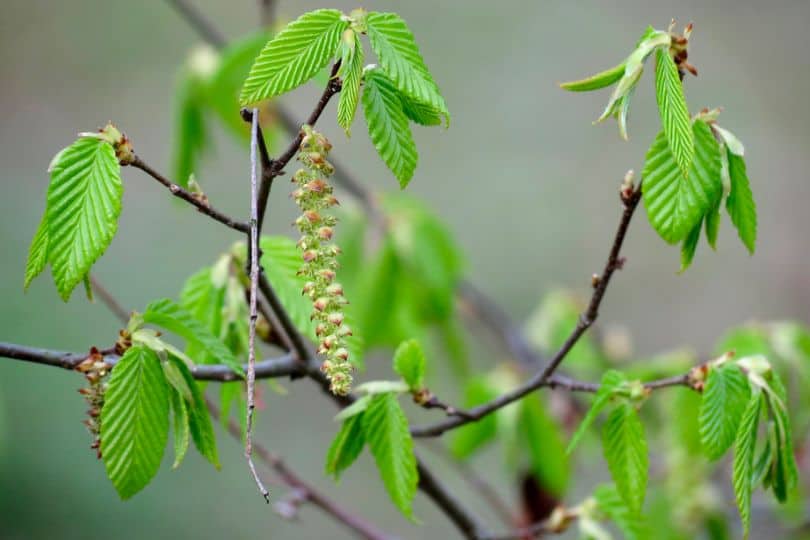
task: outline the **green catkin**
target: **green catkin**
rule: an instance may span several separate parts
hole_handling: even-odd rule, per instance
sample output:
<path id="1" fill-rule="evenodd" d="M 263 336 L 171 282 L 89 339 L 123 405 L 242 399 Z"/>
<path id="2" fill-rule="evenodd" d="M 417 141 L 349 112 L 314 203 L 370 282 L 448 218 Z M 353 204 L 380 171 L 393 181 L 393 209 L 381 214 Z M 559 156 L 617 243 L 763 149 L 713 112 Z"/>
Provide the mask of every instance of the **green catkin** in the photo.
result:
<path id="1" fill-rule="evenodd" d="M 320 368 L 330 380 L 330 390 L 336 395 L 347 395 L 351 389 L 353 368 L 348 360 L 349 354 L 344 339 L 353 333 L 348 325 L 344 323 L 343 305 L 347 303 L 343 294 L 343 288 L 335 279 L 338 267 L 337 256 L 341 249 L 331 241 L 337 218 L 327 213 L 328 209 L 338 204 L 327 181 L 334 172 L 334 168 L 326 159 L 331 145 L 325 137 L 308 126 L 303 126 L 304 134 L 297 159 L 304 166 L 294 174 L 292 180 L 297 186 L 292 195 L 303 213 L 294 221 L 302 235 L 298 243 L 304 263 L 299 272 L 306 280 L 303 291 L 313 302 L 312 319 L 316 321 L 315 333 L 319 340 L 317 352 L 325 358 Z"/>

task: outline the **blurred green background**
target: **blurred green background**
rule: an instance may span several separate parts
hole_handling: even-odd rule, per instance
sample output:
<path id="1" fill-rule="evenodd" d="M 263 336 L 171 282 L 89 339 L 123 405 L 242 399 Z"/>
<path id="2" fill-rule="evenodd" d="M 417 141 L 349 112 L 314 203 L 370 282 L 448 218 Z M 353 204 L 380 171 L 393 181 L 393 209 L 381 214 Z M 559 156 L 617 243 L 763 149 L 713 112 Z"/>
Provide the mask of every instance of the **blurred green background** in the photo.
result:
<path id="1" fill-rule="evenodd" d="M 554 83 L 594 73 L 623 59 L 647 23 L 665 29 L 670 19 L 696 22 L 689 54 L 701 76 L 687 79 L 685 92 L 692 108 L 725 106 L 721 122 L 744 140 L 749 174 L 760 212 L 760 240 L 756 257 L 748 256 L 725 221 L 716 255 L 702 245 L 692 269 L 677 276 L 679 251 L 660 242 L 640 211 L 626 244 L 627 268 L 616 276 L 601 313 L 601 324 L 629 328 L 637 354 L 649 354 L 685 345 L 703 352 L 729 327 L 750 319 L 808 318 L 810 251 L 804 249 L 810 228 L 808 164 L 810 76 L 806 40 L 810 3 L 802 1 L 551 1 L 438 1 L 365 1 L 364 8 L 399 12 L 410 25 L 454 115 L 450 130 L 415 130 L 421 160 L 408 192 L 424 199 L 445 221 L 465 250 L 470 278 L 519 320 L 526 318 L 547 290 L 565 286 L 586 292 L 592 272 L 600 270 L 619 215 L 617 188 L 627 168 L 641 169 L 644 153 L 659 126 L 650 79 L 639 85 L 628 143 L 620 142 L 614 123 L 591 127 L 608 94 L 565 94 Z M 131 137 L 138 153 L 159 170 L 169 171 L 173 116 L 173 93 L 178 69 L 199 37 L 165 2 L 4 0 L 0 9 L 0 245 L 0 340 L 74 351 L 111 344 L 119 325 L 100 304 L 89 304 L 77 293 L 70 304 L 62 304 L 48 278 L 38 280 L 26 296 L 21 289 L 27 246 L 43 211 L 49 159 L 80 131 L 89 131 L 111 119 Z M 83 381 L 69 372 L 0 359 L 0 538 L 345 538 L 347 533 L 309 506 L 302 511 L 299 523 L 287 523 L 264 505 L 249 478 L 238 444 L 220 431 L 223 470 L 217 473 L 194 453 L 178 471 L 162 470 L 153 484 L 126 504 L 120 502 L 91 451 L 82 421 L 85 405 L 76 391 Z M 142 309 L 151 299 L 176 295 L 185 278 L 235 241 L 233 233 L 172 202 L 163 188 L 136 170 L 124 170 L 124 208 L 117 237 L 94 271 L 127 307 Z M 336 488 L 322 474 L 323 453 L 335 430 L 332 406 L 305 382 L 283 398 L 269 395 L 257 429 L 258 438 L 310 480 L 386 528 L 408 538 L 447 538 L 455 535 L 444 517 L 419 494 L 415 510 L 423 525 L 409 525 L 390 505 L 367 455 Z M 197 175 L 215 205 L 232 214 L 246 213 L 248 188 L 247 152 L 219 130 L 214 148 Z M 368 185 L 387 192 L 399 189 L 358 124 L 350 141 L 335 124 L 332 104 L 320 127 L 332 140 L 338 156 Z M 255 0 L 195 2 L 232 39 L 255 31 L 258 23 Z M 292 235 L 293 206 L 281 181 L 272 196 L 267 232 Z M 352 2 L 279 1 L 278 16 L 291 18 L 316 7 L 354 8 Z M 514 492 L 492 452 L 476 461 L 506 495 Z M 284 100 L 300 119 L 310 110 L 318 89 L 307 86 Z M 370 376 L 388 374 L 388 358 L 368 359 Z M 467 500 L 469 488 L 448 472 L 447 482 Z M 472 361 L 481 368 L 493 362 L 472 344 Z M 580 477 L 583 491 L 594 480 Z"/>

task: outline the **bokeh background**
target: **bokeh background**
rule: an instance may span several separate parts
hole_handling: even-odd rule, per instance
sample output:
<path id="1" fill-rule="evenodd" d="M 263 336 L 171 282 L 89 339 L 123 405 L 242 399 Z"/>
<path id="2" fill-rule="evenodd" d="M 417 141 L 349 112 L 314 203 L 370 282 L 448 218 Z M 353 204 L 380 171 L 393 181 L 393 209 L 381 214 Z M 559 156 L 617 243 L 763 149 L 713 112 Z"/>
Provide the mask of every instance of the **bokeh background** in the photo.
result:
<path id="1" fill-rule="evenodd" d="M 671 18 L 696 22 L 689 53 L 701 76 L 687 79 L 686 92 L 691 108 L 724 106 L 722 122 L 745 142 L 748 168 L 761 219 L 757 256 L 748 257 L 727 220 L 722 227 L 717 254 L 702 245 L 692 269 L 677 276 L 679 251 L 658 240 L 640 211 L 626 244 L 627 266 L 614 280 L 601 313 L 601 323 L 629 328 L 637 354 L 650 354 L 684 345 L 706 352 L 725 329 L 748 319 L 808 319 L 810 300 L 808 229 L 810 113 L 806 26 L 810 19 L 810 3 L 799 0 L 576 1 L 366 1 L 364 8 L 398 11 L 409 23 L 454 115 L 450 130 L 416 129 L 421 162 L 409 190 L 441 215 L 464 249 L 469 277 L 518 320 L 526 318 L 547 291 L 560 286 L 586 291 L 591 273 L 600 269 L 618 218 L 617 187 L 627 168 L 641 169 L 644 153 L 658 126 L 651 79 L 642 82 L 634 104 L 630 142 L 620 142 L 614 123 L 591 127 L 608 93 L 564 94 L 554 83 L 596 72 L 624 57 L 647 23 L 664 29 Z M 3 0 L 0 10 L 0 260 L 0 340 L 77 351 L 111 342 L 119 326 L 101 304 L 90 304 L 78 294 L 66 305 L 45 277 L 23 295 L 22 280 L 27 247 L 43 210 L 49 158 L 76 135 L 112 120 L 132 138 L 140 155 L 159 170 L 169 170 L 176 71 L 200 38 L 163 1 Z M 129 502 L 120 502 L 91 451 L 81 421 L 85 406 L 76 390 L 83 381 L 70 373 L 0 359 L 0 538 L 345 538 L 345 532 L 311 507 L 304 508 L 297 523 L 286 523 L 263 504 L 250 481 L 237 444 L 220 431 L 223 470 L 217 473 L 193 452 L 179 471 L 162 470 L 153 484 Z M 118 236 L 94 271 L 128 308 L 141 308 L 153 298 L 176 295 L 184 279 L 233 243 L 231 232 L 170 201 L 164 189 L 135 170 L 124 170 L 125 198 Z M 419 494 L 415 509 L 424 525 L 411 526 L 390 506 L 367 456 L 336 487 L 321 474 L 324 450 L 335 430 L 332 407 L 305 383 L 283 398 L 270 397 L 257 429 L 258 437 L 313 482 L 404 538 L 454 538 L 448 522 Z M 248 201 L 246 150 L 221 133 L 198 175 L 211 199 L 228 213 L 243 213 Z M 333 103 L 320 126 L 333 140 L 340 156 L 374 190 L 395 191 L 397 183 L 377 158 L 360 124 L 349 142 L 335 126 Z M 231 38 L 253 32 L 258 24 L 254 0 L 201 0 L 195 3 Z M 279 183 L 265 230 L 290 235 L 294 208 Z M 316 7 L 354 8 L 352 2 L 279 1 L 278 16 L 291 18 Z M 284 100 L 300 118 L 309 111 L 318 89 L 305 87 Z M 497 457 L 484 455 L 476 464 L 492 476 L 505 495 L 512 489 L 500 475 Z M 387 373 L 388 359 L 369 360 L 371 375 Z M 448 482 L 464 497 L 468 488 L 453 474 Z M 472 356 L 481 367 L 492 361 Z"/>

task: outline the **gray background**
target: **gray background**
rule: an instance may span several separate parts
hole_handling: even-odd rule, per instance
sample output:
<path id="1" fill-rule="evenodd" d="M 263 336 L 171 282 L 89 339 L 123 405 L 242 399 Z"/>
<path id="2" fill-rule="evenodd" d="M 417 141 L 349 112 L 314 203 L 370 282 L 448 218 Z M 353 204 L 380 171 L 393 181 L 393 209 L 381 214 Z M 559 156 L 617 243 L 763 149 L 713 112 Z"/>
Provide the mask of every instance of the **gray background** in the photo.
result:
<path id="1" fill-rule="evenodd" d="M 647 24 L 665 28 L 671 17 L 696 23 L 689 57 L 701 73 L 685 85 L 690 108 L 725 106 L 721 122 L 746 142 L 748 169 L 759 206 L 760 244 L 756 257 L 748 257 L 727 221 L 722 226 L 718 254 L 701 245 L 693 268 L 678 276 L 678 251 L 657 239 L 641 211 L 625 246 L 629 264 L 610 287 L 601 320 L 630 328 L 639 354 L 686 345 L 704 352 L 726 328 L 749 319 L 807 318 L 810 296 L 807 205 L 810 183 L 806 182 L 810 83 L 805 35 L 810 3 L 799 1 L 680 1 L 576 2 L 464 1 L 368 1 L 364 8 L 398 11 L 409 23 L 454 115 L 450 130 L 417 130 L 421 161 L 410 189 L 444 217 L 466 252 L 470 277 L 517 318 L 526 317 L 546 291 L 560 286 L 586 290 L 590 274 L 600 268 L 618 218 L 617 187 L 627 168 L 639 169 L 658 124 L 649 72 L 636 96 L 629 143 L 620 142 L 614 123 L 591 127 L 608 97 L 605 92 L 577 96 L 560 91 L 554 83 L 600 71 L 624 57 Z M 21 289 L 26 251 L 44 205 L 47 161 L 77 133 L 113 120 L 134 140 L 138 152 L 157 169 L 169 172 L 175 71 L 199 38 L 163 2 L 3 0 L 0 10 L 0 240 L 0 340 L 71 350 L 109 344 L 119 327 L 100 304 L 90 305 L 77 294 L 70 304 L 61 303 L 46 275 L 25 296 Z M 303 510 L 301 524 L 287 524 L 263 505 L 247 475 L 237 443 L 221 434 L 219 439 L 224 467 L 218 474 L 195 454 L 175 473 L 164 467 L 153 484 L 131 501 L 121 504 L 88 447 L 88 437 L 79 423 L 85 406 L 75 391 L 82 381 L 70 373 L 2 360 L 0 368 L 0 476 L 0 535 L 4 538 L 255 538 L 343 538 L 344 532 L 310 507 Z M 126 169 L 124 209 L 115 241 L 95 271 L 128 307 L 141 308 L 153 298 L 176 295 L 185 277 L 229 246 L 234 234 L 170 201 L 162 187 L 138 172 Z M 308 478 L 406 538 L 452 538 L 448 523 L 420 494 L 415 511 L 425 525 L 410 526 L 390 506 L 366 456 L 336 490 L 321 474 L 323 449 L 334 432 L 331 407 L 306 384 L 298 384 L 288 398 L 271 397 L 257 429 L 261 440 L 283 455 Z M 226 212 L 241 213 L 247 208 L 246 152 L 224 136 L 217 136 L 217 147 L 198 175 L 212 200 Z M 335 128 L 333 104 L 322 126 L 342 158 L 375 190 L 396 190 L 395 181 L 374 154 L 360 124 L 350 142 Z M 254 1 L 197 1 L 230 38 L 253 31 L 257 25 Z M 293 209 L 281 186 L 274 195 L 267 231 L 289 233 Z M 301 117 L 310 109 L 316 92 L 308 87 L 284 99 Z M 290 17 L 325 4 L 313 1 L 281 2 L 279 14 Z M 481 462 L 497 478 L 499 462 L 488 454 Z M 332 0 L 329 5 L 348 10 L 356 5 Z M 372 373 L 385 374 L 387 361 L 382 360 Z M 582 477 L 583 490 L 593 481 Z"/>

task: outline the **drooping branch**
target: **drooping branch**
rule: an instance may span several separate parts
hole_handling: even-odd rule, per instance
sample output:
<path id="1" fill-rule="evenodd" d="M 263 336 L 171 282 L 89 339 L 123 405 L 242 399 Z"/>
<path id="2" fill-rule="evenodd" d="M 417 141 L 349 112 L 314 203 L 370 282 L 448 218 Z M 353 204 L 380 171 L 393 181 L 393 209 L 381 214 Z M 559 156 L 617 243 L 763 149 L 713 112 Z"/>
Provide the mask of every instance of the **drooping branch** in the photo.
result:
<path id="1" fill-rule="evenodd" d="M 213 208 L 207 201 L 194 195 L 194 194 L 175 183 L 169 180 L 146 163 L 140 157 L 135 156 L 133 160 L 129 165 L 140 169 L 166 187 L 175 196 L 185 201 L 194 206 L 202 213 L 234 230 L 247 234 L 249 231 L 249 227 L 247 223 L 239 221 Z"/>
<path id="2" fill-rule="evenodd" d="M 322 494 L 290 469 L 279 456 L 271 452 L 260 444 L 255 443 L 254 448 L 256 456 L 277 474 L 283 483 L 290 488 L 299 491 L 304 499 L 314 505 L 363 538 L 370 540 L 394 540 L 394 537 L 382 532 L 375 526 L 344 508 L 337 502 Z M 237 440 L 241 440 L 242 434 L 240 426 L 233 419 L 229 419 L 227 426 L 228 432 Z M 220 419 L 221 415 L 219 408 L 210 400 L 206 398 L 206 403 L 214 419 Z"/>
<path id="3" fill-rule="evenodd" d="M 594 291 L 588 306 L 580 316 L 576 325 L 564 343 L 543 369 L 539 371 L 523 384 L 489 402 L 464 412 L 431 426 L 412 428 L 411 432 L 414 437 L 438 436 L 467 423 L 478 420 L 518 400 L 549 383 L 550 378 L 580 338 L 594 322 L 598 315 L 598 311 L 613 273 L 623 265 L 623 260 L 619 255 L 633 214 L 641 198 L 641 183 L 635 188 L 626 180 L 621 193 L 621 198 L 624 208 L 620 222 L 613 241 L 607 261 L 601 275 L 595 276 L 593 281 Z"/>

